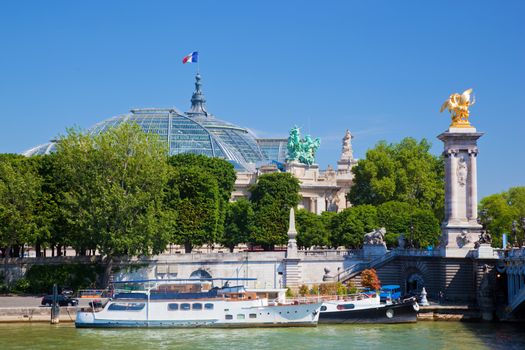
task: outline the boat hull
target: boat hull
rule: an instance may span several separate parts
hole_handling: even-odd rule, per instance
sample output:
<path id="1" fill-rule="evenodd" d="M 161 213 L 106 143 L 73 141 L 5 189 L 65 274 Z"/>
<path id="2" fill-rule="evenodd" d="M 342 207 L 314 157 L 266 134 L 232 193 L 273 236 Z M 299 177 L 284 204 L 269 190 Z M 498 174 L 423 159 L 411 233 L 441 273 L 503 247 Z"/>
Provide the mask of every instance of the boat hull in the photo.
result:
<path id="1" fill-rule="evenodd" d="M 319 322 L 321 324 L 351 324 L 355 323 L 364 324 L 368 323 L 373 324 L 381 323 L 385 324 L 406 323 L 412 323 L 417 321 L 417 312 L 418 306 L 415 301 L 406 302 L 397 304 L 385 305 L 353 310 L 331 311 L 323 311 L 320 313 Z"/>
<path id="2" fill-rule="evenodd" d="M 75 326 L 79 328 L 135 328 L 139 327 L 150 328 L 241 328 L 264 327 L 305 327 L 317 325 L 321 303 L 313 304 L 265 306 L 264 305 L 250 306 L 258 301 L 248 302 L 215 302 L 215 311 L 198 310 L 194 311 L 167 311 L 168 302 L 150 303 L 147 308 L 136 311 L 124 311 L 114 312 L 108 311 L 108 306 L 100 312 L 78 311 Z"/>

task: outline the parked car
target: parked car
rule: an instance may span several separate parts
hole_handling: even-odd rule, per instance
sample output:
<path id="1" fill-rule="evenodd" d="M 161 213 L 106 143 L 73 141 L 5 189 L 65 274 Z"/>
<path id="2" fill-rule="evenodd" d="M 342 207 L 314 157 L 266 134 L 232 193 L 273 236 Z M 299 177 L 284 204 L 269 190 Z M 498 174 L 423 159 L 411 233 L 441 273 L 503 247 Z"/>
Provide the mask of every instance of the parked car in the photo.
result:
<path id="1" fill-rule="evenodd" d="M 61 306 L 74 306 L 78 305 L 78 299 L 67 297 L 69 296 L 62 295 L 58 295 L 57 301 L 60 307 Z M 46 306 L 52 306 L 53 302 L 53 295 L 47 295 L 42 298 L 41 305 Z"/>

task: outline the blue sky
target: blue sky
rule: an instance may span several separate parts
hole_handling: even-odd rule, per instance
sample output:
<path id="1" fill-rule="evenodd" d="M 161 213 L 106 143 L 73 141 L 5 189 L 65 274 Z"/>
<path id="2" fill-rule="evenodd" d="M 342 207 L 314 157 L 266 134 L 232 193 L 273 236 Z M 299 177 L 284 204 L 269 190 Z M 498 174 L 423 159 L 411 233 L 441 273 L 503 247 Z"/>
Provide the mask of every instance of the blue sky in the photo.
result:
<path id="1" fill-rule="evenodd" d="M 472 124 L 485 133 L 479 142 L 478 177 L 480 197 L 525 184 L 525 1 L 201 1 L 0 1 L 0 152 L 19 152 L 49 140 L 72 126 L 86 128 L 102 120 L 137 107 L 175 107 L 184 111 L 188 109 L 194 81 L 195 66 L 181 64 L 182 57 L 193 50 L 200 51 L 200 67 L 209 110 L 220 118 L 252 129 L 260 136 L 286 136 L 291 126 L 298 125 L 306 132 L 323 139 L 317 159 L 323 167 L 337 162 L 345 128 L 356 134 L 353 143 L 356 156 L 360 158 L 380 140 L 395 142 L 406 136 L 429 139 L 433 145 L 432 152 L 439 155 L 443 145 L 435 137 L 449 126 L 449 116 L 438 111 L 448 94 L 473 87 L 478 103 L 471 108 Z"/>

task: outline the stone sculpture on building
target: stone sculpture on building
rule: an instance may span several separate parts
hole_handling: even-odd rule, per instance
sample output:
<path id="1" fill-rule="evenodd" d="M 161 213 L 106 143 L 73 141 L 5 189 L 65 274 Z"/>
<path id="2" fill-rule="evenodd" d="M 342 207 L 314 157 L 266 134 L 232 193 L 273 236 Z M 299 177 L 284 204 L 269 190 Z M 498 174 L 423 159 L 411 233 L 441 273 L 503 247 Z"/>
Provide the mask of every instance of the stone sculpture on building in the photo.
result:
<path id="1" fill-rule="evenodd" d="M 350 131 L 347 129 L 342 141 L 342 150 L 341 159 L 344 160 L 353 160 L 353 153 L 351 141 L 353 137 Z"/>
<path id="2" fill-rule="evenodd" d="M 315 153 L 320 145 L 320 138 L 313 139 L 310 135 L 306 135 L 302 140 L 300 136 L 300 131 L 298 127 L 295 127 L 290 130 L 287 146 L 288 153 L 287 160 L 290 161 L 297 161 L 303 164 L 311 165 L 315 163 Z"/>
<path id="3" fill-rule="evenodd" d="M 371 232 L 364 235 L 363 254 L 364 258 L 372 259 L 376 257 L 382 256 L 387 253 L 387 249 L 385 240 L 386 230 L 383 226 L 380 228 L 375 230 Z"/>
<path id="4" fill-rule="evenodd" d="M 475 104 L 475 99 L 472 94 L 472 89 L 466 89 L 461 95 L 457 93 L 452 94 L 447 101 L 444 102 L 439 112 L 442 112 L 446 109 L 451 113 L 452 117 L 452 124 L 449 126 L 459 128 L 463 127 L 470 128 L 469 115 L 469 107 Z"/>
<path id="5" fill-rule="evenodd" d="M 369 233 L 365 234 L 364 239 L 364 244 L 367 245 L 386 245 L 385 240 L 386 229 L 383 227 L 380 228 L 375 230 Z"/>

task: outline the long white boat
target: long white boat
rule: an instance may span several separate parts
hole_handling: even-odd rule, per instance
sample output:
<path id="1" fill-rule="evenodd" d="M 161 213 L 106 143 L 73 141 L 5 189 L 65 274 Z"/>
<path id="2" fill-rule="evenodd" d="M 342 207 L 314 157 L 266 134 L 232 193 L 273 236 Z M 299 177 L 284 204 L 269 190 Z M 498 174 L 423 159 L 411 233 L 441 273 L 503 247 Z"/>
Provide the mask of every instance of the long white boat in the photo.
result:
<path id="1" fill-rule="evenodd" d="M 79 328 L 98 327 L 105 328 L 128 327 L 276 327 L 317 326 L 322 302 L 308 301 L 302 302 L 294 301 L 289 303 L 275 302 L 269 302 L 267 297 L 260 297 L 261 293 L 247 291 L 243 286 L 225 286 L 210 288 L 215 279 L 200 280 L 154 280 L 130 281 L 126 282 L 145 286 L 139 290 L 116 291 L 113 296 L 106 304 L 99 308 L 94 307 L 78 311 L 75 324 Z M 216 279 L 222 281 L 226 279 Z"/>

